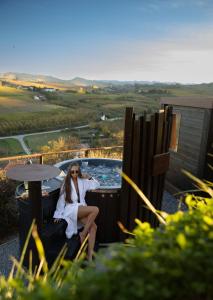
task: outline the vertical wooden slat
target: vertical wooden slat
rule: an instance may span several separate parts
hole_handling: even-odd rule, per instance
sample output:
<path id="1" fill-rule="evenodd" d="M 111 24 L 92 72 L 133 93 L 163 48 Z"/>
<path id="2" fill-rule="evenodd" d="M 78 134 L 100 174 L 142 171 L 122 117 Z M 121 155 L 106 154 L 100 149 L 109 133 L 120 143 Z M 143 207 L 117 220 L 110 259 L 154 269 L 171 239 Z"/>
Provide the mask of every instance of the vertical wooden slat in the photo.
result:
<path id="1" fill-rule="evenodd" d="M 127 107 L 129 108 L 126 108 L 125 120 L 124 139 L 123 162 L 123 166 L 122 168 L 124 173 L 131 177 L 131 173 L 132 151 L 132 143 L 133 129 L 134 119 L 135 117 L 133 113 L 133 108 L 131 107 Z M 122 180 L 121 198 L 120 215 L 120 220 L 124 226 L 128 227 L 129 223 L 128 225 L 129 217 L 128 219 L 129 199 L 130 187 L 128 183 L 123 179 Z M 121 231 L 120 234 L 120 240 L 124 240 L 125 236 Z"/>
<path id="2" fill-rule="evenodd" d="M 163 136 L 163 129 L 164 117 L 164 113 L 162 112 L 160 112 L 155 114 L 155 118 L 156 122 L 154 138 L 155 140 L 154 150 L 154 154 L 160 154 L 163 142 L 162 140 Z M 152 204 L 153 204 L 156 209 L 158 205 L 158 201 L 159 183 L 159 175 L 153 177 L 152 199 Z M 156 226 L 156 223 L 157 221 L 155 216 L 154 215 L 151 222 L 153 226 Z"/>
<path id="3" fill-rule="evenodd" d="M 133 142 L 132 151 L 133 155 L 132 156 L 132 163 L 131 178 L 134 182 L 135 184 L 139 185 L 140 171 L 140 124 L 139 120 L 135 120 L 134 122 L 133 133 L 133 139 L 132 144 Z M 133 220 L 138 217 L 139 197 L 137 193 L 131 188 L 130 192 L 129 205 L 129 229 L 132 230 L 135 226 L 135 221 Z"/>
<path id="4" fill-rule="evenodd" d="M 147 152 L 146 154 L 147 146 L 146 142 L 147 138 L 147 129 L 146 116 L 141 116 L 139 120 L 140 120 L 140 130 L 141 136 L 140 145 L 141 153 L 140 166 L 139 164 L 140 171 L 139 186 L 143 193 L 145 193 L 145 181 L 146 175 L 145 177 L 146 171 L 146 158 Z M 139 215 L 138 217 L 143 221 L 144 221 L 146 213 L 146 208 L 144 208 L 144 205 L 141 199 L 139 202 Z"/>
<path id="5" fill-rule="evenodd" d="M 168 152 L 171 138 L 172 126 L 172 108 L 167 106 L 165 107 L 164 116 L 163 128 L 162 141 L 161 152 L 163 153 Z M 159 210 L 161 210 L 162 202 L 164 187 L 165 177 L 165 173 L 158 176 L 158 191 L 156 201 L 156 208 Z M 155 219 L 155 226 L 158 226 L 158 221 L 159 220 Z"/>
<path id="6" fill-rule="evenodd" d="M 155 135 L 154 136 L 155 128 L 155 118 L 153 114 L 150 121 L 147 121 L 147 132 L 146 136 L 147 136 L 146 148 L 147 146 L 146 155 L 147 153 L 146 158 L 145 183 L 145 194 L 151 202 L 153 201 L 152 197 L 153 183 L 153 179 L 151 175 L 152 165 L 153 156 L 154 152 L 154 145 L 155 139 L 154 141 Z M 146 208 L 145 215 L 145 220 L 151 223 L 153 216 L 152 212 L 151 212 L 147 209 Z"/>
<path id="7" fill-rule="evenodd" d="M 164 109 L 163 119 L 162 130 L 162 136 L 161 147 L 160 152 L 163 153 L 167 152 L 167 148 L 168 140 L 167 142 L 168 132 L 168 115 L 169 109 L 168 111 L 168 106 L 165 106 Z M 157 210 L 161 210 L 163 194 L 164 184 L 165 178 L 164 174 L 158 175 L 158 184 L 156 198 L 155 206 Z M 154 226 L 157 227 L 159 223 L 159 222 L 156 217 L 155 220 Z"/>
<path id="8" fill-rule="evenodd" d="M 213 157 L 208 154 L 213 154 L 213 109 L 211 109 L 210 114 L 209 130 L 207 144 L 206 151 L 205 156 L 206 154 L 205 161 L 204 174 L 204 178 L 207 180 L 212 181 L 213 176 L 213 172 L 211 168 L 212 166 L 213 168 Z"/>
<path id="9" fill-rule="evenodd" d="M 170 145 L 172 130 L 173 118 L 173 108 L 172 106 L 168 106 L 167 121 L 167 129 L 166 144 L 166 153 L 169 149 L 169 145 Z"/>

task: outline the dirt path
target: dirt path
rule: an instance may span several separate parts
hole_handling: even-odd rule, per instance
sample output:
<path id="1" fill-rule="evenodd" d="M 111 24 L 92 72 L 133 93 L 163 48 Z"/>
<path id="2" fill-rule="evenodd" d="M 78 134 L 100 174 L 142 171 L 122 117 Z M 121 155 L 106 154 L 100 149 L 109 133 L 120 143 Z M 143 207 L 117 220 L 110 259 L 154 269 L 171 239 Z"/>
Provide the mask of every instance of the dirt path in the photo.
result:
<path id="1" fill-rule="evenodd" d="M 30 150 L 24 141 L 24 138 L 27 136 L 40 135 L 48 133 L 53 133 L 60 132 L 64 130 L 73 129 L 79 129 L 89 127 L 88 123 L 87 125 L 78 126 L 71 128 L 66 128 L 55 130 L 43 132 L 38 132 L 26 134 L 20 135 L 15 135 L 3 137 L 0 137 L 0 140 L 6 139 L 10 139 L 12 138 L 18 140 L 26 154 L 31 154 L 31 152 Z"/>

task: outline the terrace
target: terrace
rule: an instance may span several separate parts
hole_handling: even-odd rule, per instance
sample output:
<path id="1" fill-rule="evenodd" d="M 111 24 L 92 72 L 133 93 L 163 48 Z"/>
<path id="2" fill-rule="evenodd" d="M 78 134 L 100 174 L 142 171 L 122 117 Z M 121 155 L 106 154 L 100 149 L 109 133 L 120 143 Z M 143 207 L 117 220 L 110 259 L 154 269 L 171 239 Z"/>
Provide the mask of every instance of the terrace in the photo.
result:
<path id="1" fill-rule="evenodd" d="M 113 151 L 117 150 L 117 153 L 122 159 L 123 164 L 122 169 L 144 192 L 151 202 L 157 209 L 162 210 L 168 213 L 172 213 L 178 209 L 179 202 L 164 190 L 165 174 L 169 167 L 169 151 L 171 135 L 174 139 L 174 129 L 172 133 L 172 123 L 174 126 L 174 116 L 171 108 L 166 107 L 164 111 L 161 111 L 153 116 L 137 118 L 130 107 L 126 111 L 124 145 L 113 147 L 87 148 L 48 153 L 19 156 L 1 159 L 1 161 L 14 161 L 18 159 L 27 160 L 29 159 L 38 160 L 41 165 L 47 157 L 53 156 L 68 155 L 72 156 L 77 153 L 84 158 L 78 158 L 81 164 L 86 167 L 90 166 L 90 155 L 101 151 L 106 153 L 111 152 L 108 156 L 113 156 Z M 130 230 L 135 227 L 134 218 L 140 218 L 148 222 L 154 227 L 158 226 L 158 220 L 153 214 L 141 205 L 140 200 L 137 194 L 126 181 L 122 180 L 122 184 L 117 184 L 115 189 L 112 184 L 104 187 L 99 191 L 88 193 L 87 199 L 88 203 L 99 206 L 102 213 L 99 218 L 99 231 L 97 236 L 101 245 L 105 245 L 114 242 L 122 242 L 127 236 L 117 227 L 117 221 L 121 221 L 124 226 Z M 19 241 L 17 237 L 8 242 L 0 247 L 0 255 L 13 254 L 17 257 L 18 253 L 17 249 L 19 242 L 22 249 L 25 235 Z M 55 187 L 53 183 L 55 179 L 52 179 L 43 185 L 48 185 L 52 188 L 48 193 L 48 197 L 41 192 L 41 204 L 37 206 L 41 211 L 42 207 L 42 203 L 49 201 L 54 206 L 58 197 L 56 191 L 60 187 L 60 183 Z M 0 267 L 6 274 L 8 271 L 9 264 L 4 262 Z M 45 220 L 41 218 L 40 221 L 37 213 L 34 214 L 37 219 L 37 224 L 42 224 Z M 63 164 L 55 165 L 63 169 L 67 162 Z M 33 187 L 38 190 L 34 195 L 39 195 L 38 187 Z M 108 159 L 109 165 L 114 161 L 112 159 Z M 97 158 L 93 160 L 93 164 L 98 161 Z M 39 202 L 38 198 L 33 200 Z M 109 171 L 105 170 L 104 175 Z M 102 177 L 103 181 L 107 178 Z M 31 218 L 27 228 L 32 220 Z M 30 194 L 33 195 L 33 190 Z"/>

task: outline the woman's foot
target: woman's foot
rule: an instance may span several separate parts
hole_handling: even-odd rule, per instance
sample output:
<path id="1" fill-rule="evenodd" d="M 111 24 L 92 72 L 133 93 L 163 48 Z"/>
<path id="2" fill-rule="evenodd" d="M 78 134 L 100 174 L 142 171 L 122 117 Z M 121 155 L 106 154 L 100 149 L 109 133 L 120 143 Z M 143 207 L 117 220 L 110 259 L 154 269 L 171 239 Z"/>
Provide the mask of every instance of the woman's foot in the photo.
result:
<path id="1" fill-rule="evenodd" d="M 93 261 L 94 257 L 93 253 L 87 253 L 86 259 L 88 260 L 86 261 Z"/>

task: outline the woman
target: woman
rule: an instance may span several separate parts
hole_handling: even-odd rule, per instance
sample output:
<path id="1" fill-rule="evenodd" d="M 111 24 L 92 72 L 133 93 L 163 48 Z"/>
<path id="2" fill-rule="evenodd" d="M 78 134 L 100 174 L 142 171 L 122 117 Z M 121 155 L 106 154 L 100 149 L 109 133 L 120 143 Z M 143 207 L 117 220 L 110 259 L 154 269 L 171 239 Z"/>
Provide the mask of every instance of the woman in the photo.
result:
<path id="1" fill-rule="evenodd" d="M 66 234 L 67 238 L 71 238 L 75 234 L 76 234 L 81 227 L 84 226 L 83 230 L 79 234 L 81 243 L 83 242 L 89 232 L 88 245 L 88 260 L 92 260 L 95 242 L 97 227 L 94 221 L 95 221 L 99 211 L 98 207 L 94 206 L 87 206 L 85 199 L 85 195 L 87 191 L 98 188 L 101 185 L 96 180 L 87 174 L 82 174 L 78 163 L 72 163 L 69 168 L 67 175 L 61 188 L 61 192 L 57 203 L 56 210 L 53 217 L 55 218 L 54 222 L 58 222 L 62 219 L 65 219 L 68 224 L 66 230 Z"/>

